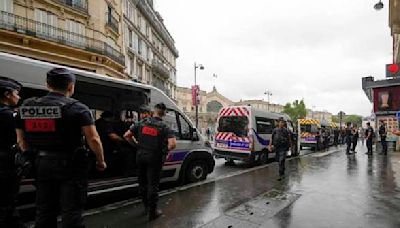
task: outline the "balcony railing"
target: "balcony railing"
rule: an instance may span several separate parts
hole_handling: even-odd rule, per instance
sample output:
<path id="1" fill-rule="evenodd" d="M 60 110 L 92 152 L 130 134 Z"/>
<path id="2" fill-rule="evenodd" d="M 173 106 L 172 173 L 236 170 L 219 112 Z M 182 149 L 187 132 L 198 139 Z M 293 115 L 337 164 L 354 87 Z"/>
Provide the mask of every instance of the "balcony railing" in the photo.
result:
<path id="1" fill-rule="evenodd" d="M 4 29 L 35 37 L 46 40 L 69 46 L 92 52 L 99 54 L 104 55 L 123 65 L 124 65 L 124 56 L 120 52 L 103 41 L 88 37 L 84 35 L 75 33 L 29 19 L 22 17 L 9 13 L 0 10 L 0 29 Z"/>
<path id="2" fill-rule="evenodd" d="M 110 27 L 112 29 L 117 33 L 119 32 L 118 25 L 118 21 L 114 16 L 110 16 L 107 12 L 107 20 L 106 25 Z"/>
<path id="3" fill-rule="evenodd" d="M 71 7 L 80 11 L 82 11 L 86 13 L 88 13 L 88 5 L 87 0 L 55 0 L 55 1 Z"/>
<path id="4" fill-rule="evenodd" d="M 153 58 L 152 65 L 153 71 L 154 71 L 160 75 L 161 76 L 165 78 L 169 78 L 170 74 L 169 75 L 169 71 L 160 60 L 154 59 Z"/>

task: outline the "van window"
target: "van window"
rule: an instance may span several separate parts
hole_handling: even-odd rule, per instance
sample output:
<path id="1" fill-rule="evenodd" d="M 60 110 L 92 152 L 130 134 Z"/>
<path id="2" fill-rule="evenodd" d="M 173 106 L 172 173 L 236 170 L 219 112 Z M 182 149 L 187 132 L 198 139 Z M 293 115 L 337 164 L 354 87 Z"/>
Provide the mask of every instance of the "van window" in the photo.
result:
<path id="1" fill-rule="evenodd" d="M 191 128 L 188 122 L 184 119 L 182 115 L 178 114 L 179 118 L 180 128 L 180 135 L 179 139 L 184 140 L 191 140 Z"/>
<path id="2" fill-rule="evenodd" d="M 315 125 L 301 125 L 301 132 L 316 133 L 318 133 L 319 132 L 317 126 Z"/>
<path id="3" fill-rule="evenodd" d="M 177 119 L 176 112 L 174 111 L 168 111 L 165 117 L 164 116 L 164 120 L 166 124 L 170 129 L 173 133 L 176 138 L 178 139 L 180 135 L 179 130 Z"/>
<path id="4" fill-rule="evenodd" d="M 219 119 L 218 130 L 220 132 L 232 132 L 236 134 L 238 137 L 247 136 L 248 131 L 248 127 L 249 121 L 247 117 L 241 116 L 231 116 L 227 117 L 222 117 Z"/>
<path id="5" fill-rule="evenodd" d="M 275 126 L 275 122 L 274 120 L 260 117 L 256 117 L 256 123 L 257 133 L 260 134 L 272 134 L 272 132 Z"/>

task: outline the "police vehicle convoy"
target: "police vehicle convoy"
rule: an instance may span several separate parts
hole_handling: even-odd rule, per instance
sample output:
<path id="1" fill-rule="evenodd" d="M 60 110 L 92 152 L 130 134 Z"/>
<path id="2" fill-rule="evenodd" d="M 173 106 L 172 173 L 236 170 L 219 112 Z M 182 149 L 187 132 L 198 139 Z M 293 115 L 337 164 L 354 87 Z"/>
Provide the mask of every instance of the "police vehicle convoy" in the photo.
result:
<path id="1" fill-rule="evenodd" d="M 251 166 L 257 164 L 265 163 L 269 158 L 275 158 L 275 151 L 269 152 L 267 148 L 271 139 L 272 130 L 277 126 L 277 122 L 281 117 L 285 120 L 288 130 L 293 134 L 294 130 L 293 125 L 288 115 L 284 114 L 269 112 L 257 109 L 250 106 L 232 106 L 230 107 L 222 108 L 219 113 L 217 119 L 217 130 L 215 137 L 214 153 L 217 158 L 225 158 L 228 164 L 234 162 L 234 160 L 239 160 L 247 162 Z M 292 146 L 293 152 L 288 150 L 288 155 L 299 155 L 295 147 L 297 140 L 293 140 Z"/>
<path id="2" fill-rule="evenodd" d="M 156 104 L 163 103 L 167 106 L 168 112 L 164 120 L 173 132 L 177 140 L 177 146 L 175 150 L 169 152 L 162 169 L 161 182 L 179 181 L 181 183 L 189 183 L 203 180 L 214 170 L 215 162 L 213 158 L 211 146 L 205 141 L 189 119 L 177 106 L 171 99 L 160 90 L 152 86 L 124 80 L 117 79 L 86 71 L 73 68 L 67 68 L 76 75 L 76 85 L 74 98 L 87 105 L 97 120 L 104 111 L 113 113 L 113 123 L 121 137 L 131 124 L 141 119 L 143 107 L 152 107 Z M 137 183 L 135 164 L 134 148 L 128 148 L 128 143 L 118 143 L 113 146 L 111 151 L 104 151 L 109 172 L 98 172 L 95 167 L 95 160 L 91 164 L 89 178 L 89 196 L 94 197 L 101 194 L 135 187 Z M 14 79 L 22 83 L 24 88 L 21 98 L 40 97 L 47 94 L 46 87 L 46 73 L 53 68 L 61 66 L 5 53 L 0 53 L 0 75 Z M 22 110 L 25 116 L 34 115 L 58 116 L 59 110 L 52 108 L 41 107 L 41 109 Z M 31 185 L 32 179 L 26 178 L 22 184 L 22 198 L 30 198 L 23 196 L 24 192 L 31 196 L 34 189 Z M 48 122 L 35 121 L 36 126 L 32 125 L 33 128 L 44 129 L 54 127 Z M 26 204 L 30 200 L 24 200 Z"/>
<path id="3" fill-rule="evenodd" d="M 326 149 L 334 144 L 334 131 L 337 127 L 336 123 L 331 123 L 325 120 L 307 119 L 299 119 L 300 131 L 300 149 L 303 149 L 305 147 L 311 148 L 313 150 L 318 151 L 322 149 Z"/>

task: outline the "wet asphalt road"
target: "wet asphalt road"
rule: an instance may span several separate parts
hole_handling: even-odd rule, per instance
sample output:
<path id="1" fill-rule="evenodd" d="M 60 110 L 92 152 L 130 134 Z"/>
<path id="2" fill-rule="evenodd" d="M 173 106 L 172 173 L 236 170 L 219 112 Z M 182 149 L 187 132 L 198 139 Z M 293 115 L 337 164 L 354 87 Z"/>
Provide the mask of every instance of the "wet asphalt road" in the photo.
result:
<path id="1" fill-rule="evenodd" d="M 400 153 L 392 153 L 387 157 L 377 154 L 369 158 L 361 152 L 366 149 L 359 147 L 360 152 L 354 155 L 346 156 L 342 147 L 338 152 L 333 151 L 316 153 L 287 161 L 287 178 L 280 182 L 276 180 L 277 174 L 277 168 L 276 163 L 261 167 L 249 169 L 247 172 L 202 184 L 183 188 L 167 193 L 160 198 L 160 206 L 164 212 L 164 216 L 156 221 L 149 223 L 143 215 L 141 205 L 129 203 L 125 206 L 116 205 L 93 211 L 86 219 L 88 227 L 115 227 L 119 228 L 132 227 L 279 227 L 400 227 L 400 190 L 399 185 L 400 175 Z"/>

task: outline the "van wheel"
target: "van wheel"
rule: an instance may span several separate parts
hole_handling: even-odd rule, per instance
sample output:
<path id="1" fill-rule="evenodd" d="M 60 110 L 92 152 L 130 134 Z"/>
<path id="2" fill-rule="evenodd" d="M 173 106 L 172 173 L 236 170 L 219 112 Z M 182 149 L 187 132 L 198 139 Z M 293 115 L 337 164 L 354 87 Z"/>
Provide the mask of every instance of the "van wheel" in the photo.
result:
<path id="1" fill-rule="evenodd" d="M 206 179 L 207 173 L 208 175 L 207 167 L 206 163 L 202 161 L 196 160 L 198 161 L 194 161 L 189 164 L 186 170 L 186 182 L 188 183 L 192 183 L 200 181 Z"/>

